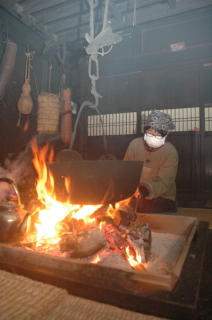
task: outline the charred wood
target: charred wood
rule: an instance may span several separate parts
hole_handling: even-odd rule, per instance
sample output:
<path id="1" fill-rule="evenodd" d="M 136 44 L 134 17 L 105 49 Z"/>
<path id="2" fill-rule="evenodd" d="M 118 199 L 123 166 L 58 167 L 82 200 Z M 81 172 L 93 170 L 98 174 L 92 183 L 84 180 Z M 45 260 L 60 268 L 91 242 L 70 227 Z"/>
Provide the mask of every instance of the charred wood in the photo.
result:
<path id="1" fill-rule="evenodd" d="M 101 230 L 104 236 L 107 240 L 109 243 L 111 248 L 116 251 L 122 254 L 123 254 L 124 249 L 120 249 L 119 244 L 122 238 L 121 233 L 116 227 L 113 223 L 107 223 L 102 225 Z"/>
<path id="2" fill-rule="evenodd" d="M 95 213 L 94 211 L 90 216 L 91 219 L 95 218 L 95 219 L 102 215 L 105 215 L 109 207 L 108 205 L 105 205 L 101 207 L 96 210 L 95 209 Z"/>
<path id="3" fill-rule="evenodd" d="M 107 247 L 107 242 L 99 228 L 92 228 L 90 229 L 85 231 L 81 233 L 74 236 L 69 237 L 69 239 L 64 240 L 60 242 L 60 246 L 61 250 L 69 252 L 69 253 L 68 257 L 75 258 L 85 258 L 89 257 L 93 255 L 104 248 Z"/>
<path id="4" fill-rule="evenodd" d="M 119 226 L 120 224 L 125 226 L 129 226 L 132 220 L 133 221 L 135 222 L 137 218 L 137 215 L 133 213 L 129 213 L 121 210 L 114 210 L 114 219 L 113 219 L 116 226 Z"/>

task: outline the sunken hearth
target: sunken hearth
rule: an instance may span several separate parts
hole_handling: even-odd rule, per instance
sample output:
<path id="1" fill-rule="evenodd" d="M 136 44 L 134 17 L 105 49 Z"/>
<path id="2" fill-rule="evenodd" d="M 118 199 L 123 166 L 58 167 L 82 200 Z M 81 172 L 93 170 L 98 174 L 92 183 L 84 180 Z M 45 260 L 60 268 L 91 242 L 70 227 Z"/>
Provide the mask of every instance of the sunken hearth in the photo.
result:
<path id="1" fill-rule="evenodd" d="M 84 216 L 83 220 L 81 209 L 85 209 L 86 206 L 76 209 L 56 224 L 57 235 L 53 237 L 42 237 L 39 233 L 41 230 L 41 225 L 35 224 L 37 228 L 38 232 L 34 232 L 34 223 L 31 227 L 31 230 L 24 239 L 20 239 L 7 244 L 7 247 L 14 248 L 20 248 L 26 254 L 38 253 L 47 257 L 47 261 L 51 257 L 62 259 L 68 264 L 83 265 L 97 265 L 104 268 L 114 269 L 127 272 L 129 277 L 133 277 L 138 283 L 143 284 L 156 285 L 163 289 L 171 291 L 175 286 L 179 277 L 189 249 L 192 240 L 198 226 L 198 222 L 196 218 L 141 214 L 130 213 L 122 210 L 114 209 L 110 206 L 101 206 L 91 214 Z M 46 221 L 43 227 L 48 227 L 48 221 Z M 44 230 L 43 236 L 48 231 Z"/>
<path id="2" fill-rule="evenodd" d="M 56 256 L 53 252 L 43 253 L 33 249 L 28 246 L 17 247 L 18 242 L 11 244 L 0 244 L 0 268 L 12 272 L 24 275 L 33 279 L 58 286 L 67 289 L 69 293 L 90 299 L 114 305 L 139 312 L 146 313 L 168 318 L 182 319 L 182 317 L 189 319 L 194 319 L 197 314 L 197 303 L 199 294 L 201 278 L 203 271 L 203 261 L 204 261 L 208 230 L 208 223 L 204 222 L 198 223 L 196 219 L 192 218 L 170 216 L 148 215 L 143 214 L 136 216 L 135 226 L 139 223 L 148 223 L 150 229 L 152 234 L 152 241 L 150 251 L 150 263 L 151 259 L 151 251 L 154 246 L 153 240 L 155 233 L 161 236 L 161 242 L 158 241 L 157 246 L 164 241 L 163 235 L 174 235 L 186 237 L 186 242 L 182 247 L 170 274 L 154 274 L 148 267 L 145 271 L 136 270 L 131 267 L 131 270 L 124 269 L 120 269 L 120 266 L 113 267 L 96 263 L 92 263 L 83 258 L 73 258 L 66 257 L 67 252 L 63 250 L 64 256 Z M 67 250 L 66 245 L 62 241 L 60 246 L 65 245 L 65 250 Z"/>

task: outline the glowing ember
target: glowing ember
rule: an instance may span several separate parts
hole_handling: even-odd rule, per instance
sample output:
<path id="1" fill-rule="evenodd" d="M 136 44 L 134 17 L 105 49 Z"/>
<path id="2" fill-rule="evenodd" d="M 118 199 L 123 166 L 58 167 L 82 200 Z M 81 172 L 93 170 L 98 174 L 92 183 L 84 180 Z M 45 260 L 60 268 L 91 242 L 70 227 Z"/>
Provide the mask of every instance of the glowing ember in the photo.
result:
<path id="1" fill-rule="evenodd" d="M 101 258 L 99 254 L 94 258 L 94 259 L 89 262 L 92 263 L 97 263 L 102 260 L 101 259 Z"/>
<path id="2" fill-rule="evenodd" d="M 93 258 L 94 259 L 89 262 L 92 263 L 96 263 L 96 264 L 100 262 L 101 260 L 102 262 L 103 257 L 109 256 L 110 254 L 111 253 L 105 250 L 104 250 L 100 252 Z"/>

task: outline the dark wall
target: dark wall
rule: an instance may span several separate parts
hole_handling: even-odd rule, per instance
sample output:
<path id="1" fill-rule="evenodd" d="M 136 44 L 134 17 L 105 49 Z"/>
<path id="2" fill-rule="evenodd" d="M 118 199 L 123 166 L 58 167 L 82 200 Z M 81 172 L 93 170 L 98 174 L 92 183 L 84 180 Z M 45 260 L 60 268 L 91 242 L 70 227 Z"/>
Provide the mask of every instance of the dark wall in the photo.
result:
<path id="1" fill-rule="evenodd" d="M 2 23 L 0 29 L 0 62 L 3 56 L 5 47 L 5 43 L 8 35 L 8 40 L 17 44 L 17 51 L 15 67 L 4 97 L 0 102 L 0 161 L 1 165 L 4 165 L 5 158 L 11 153 L 17 153 L 24 150 L 27 144 L 33 136 L 37 135 L 37 96 L 42 92 L 49 92 L 58 94 L 59 90 L 60 78 L 64 71 L 57 57 L 57 52 L 61 54 L 60 49 L 61 48 L 55 47 L 43 54 L 43 50 L 45 45 L 45 41 L 14 18 L 7 13 L 1 8 L 0 13 L 0 18 Z M 32 68 L 30 72 L 30 77 L 31 95 L 33 102 L 33 109 L 29 115 L 22 115 L 21 118 L 20 127 L 17 126 L 19 115 L 17 107 L 17 103 L 20 96 L 25 79 L 26 52 L 34 52 L 33 58 L 31 61 Z M 68 73 L 67 78 L 67 87 L 70 83 L 70 77 Z M 51 77 L 50 76 L 50 65 L 52 64 Z M 25 126 L 28 121 L 29 124 L 26 130 Z M 50 88 L 49 85 L 49 77 L 50 79 Z"/>

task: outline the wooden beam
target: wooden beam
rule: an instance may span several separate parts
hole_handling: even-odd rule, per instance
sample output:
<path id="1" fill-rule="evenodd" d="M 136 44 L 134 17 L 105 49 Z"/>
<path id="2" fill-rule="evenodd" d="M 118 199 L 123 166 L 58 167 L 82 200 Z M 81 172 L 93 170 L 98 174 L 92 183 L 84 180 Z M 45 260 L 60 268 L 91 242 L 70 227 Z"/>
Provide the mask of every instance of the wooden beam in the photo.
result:
<path id="1" fill-rule="evenodd" d="M 56 22 L 55 23 L 48 26 L 47 27 L 47 32 L 48 34 L 60 32 L 60 31 L 69 29 L 75 26 L 76 27 L 81 27 L 79 26 L 83 23 L 81 22 L 79 25 L 78 18 L 79 20 L 79 15 L 77 14 L 78 15 L 73 15 L 69 18 L 65 20 L 61 20 Z M 86 12 L 88 13 L 84 13 L 82 17 L 81 15 L 81 19 L 85 24 L 87 21 L 87 26 L 89 23 L 89 18 L 90 20 L 89 11 Z"/>
<path id="2" fill-rule="evenodd" d="M 24 11 L 25 13 L 29 13 L 31 14 L 38 11 L 48 9 L 56 5 L 60 5 L 68 1 L 66 0 L 38 0 L 35 2 L 23 5 Z M 79 1 L 77 0 L 73 1 L 72 0 L 72 5 L 75 2 Z"/>
<path id="3" fill-rule="evenodd" d="M 8 0 L 6 1 L 5 1 L 8 5 L 12 7 L 21 0 Z"/>
<path id="4" fill-rule="evenodd" d="M 110 0 L 109 3 L 109 10 L 116 20 L 121 23 L 124 22 L 124 18 L 120 11 L 118 10 L 116 5 L 113 0 Z"/>
<path id="5" fill-rule="evenodd" d="M 0 6 L 3 8 L 8 12 L 17 18 L 27 26 L 31 26 L 35 24 L 35 19 L 31 16 L 25 15 L 21 15 L 18 11 L 14 9 L 9 5 L 7 4 L 9 3 L 3 0 L 0 0 Z"/>
<path id="6" fill-rule="evenodd" d="M 80 11 L 80 3 L 79 1 L 73 4 L 70 4 L 61 8 L 54 10 L 48 13 L 41 14 L 37 16 L 36 17 L 36 24 L 40 23 L 44 23 L 44 24 L 52 22 L 72 15 L 78 13 L 79 15 Z"/>
<path id="7" fill-rule="evenodd" d="M 15 18 L 9 13 L 1 7 L 0 8 L 0 19 L 2 27 L 3 27 L 2 32 L 5 32 L 5 36 L 6 36 L 8 32 L 8 36 L 11 41 L 15 41 L 18 45 L 25 47 L 29 46 L 29 50 L 33 51 L 35 50 L 37 55 L 41 53 L 44 46 L 44 44 L 45 40 L 25 25 Z"/>
<path id="8" fill-rule="evenodd" d="M 197 1 L 193 2 L 183 0 L 175 9 L 171 10 L 167 2 L 165 6 L 159 4 L 153 7 L 155 8 L 150 10 L 147 8 L 141 7 L 137 8 L 137 24 L 141 24 L 147 22 L 153 21 L 159 19 L 168 17 L 185 12 L 188 12 L 197 9 L 202 8 L 211 4 L 212 4 L 212 0 Z M 84 22 L 82 15 L 82 24 L 80 25 L 73 26 L 68 30 L 64 32 L 57 34 L 57 39 L 55 42 L 51 40 L 49 43 L 49 47 L 62 44 L 62 43 L 75 41 L 83 38 L 85 33 L 89 31 L 89 22 Z M 130 11 L 122 12 L 123 15 L 127 14 L 127 18 L 128 24 L 124 27 L 132 26 L 133 16 L 133 7 Z M 123 29 L 123 27 L 114 20 L 116 19 L 112 19 L 113 32 Z M 98 23 L 99 27 L 101 26 L 100 20 Z M 77 37 L 77 29 L 80 36 Z M 143 3 L 147 3 L 144 0 Z M 97 27 L 96 23 L 95 25 L 96 29 Z"/>
<path id="9" fill-rule="evenodd" d="M 3 0 L 0 0 L 0 6 L 3 8 L 13 16 L 23 23 L 25 25 L 31 29 L 44 39 L 49 40 L 55 41 L 56 40 L 56 36 L 54 35 L 47 35 L 46 32 L 47 30 L 45 26 L 41 25 L 37 26 L 35 23 L 35 17 L 34 19 L 31 15 L 27 15 L 12 8 Z"/>
<path id="10" fill-rule="evenodd" d="M 80 12 L 79 1 L 74 7 L 70 5 L 66 6 L 66 7 L 55 10 L 50 13 L 46 15 L 39 15 L 36 19 L 36 23 L 47 23 L 47 33 L 49 34 L 61 31 L 72 27 L 75 25 L 76 27 L 80 27 L 77 20 L 80 16 L 82 24 L 86 23 L 87 21 L 89 24 L 89 10 L 86 10 L 82 12 Z M 117 21 L 123 25 L 123 16 L 117 8 L 117 6 L 113 7 L 113 4 L 112 7 L 112 11 Z M 162 0 L 147 0 L 149 1 L 140 2 L 145 5 L 150 1 L 155 3 Z M 118 3 L 123 5 L 124 2 L 122 1 Z M 74 12 L 74 9 L 76 13 L 70 15 L 71 12 Z M 65 21 L 65 19 L 62 18 L 66 18 L 66 16 L 68 17 Z M 60 19 L 64 20 L 58 20 Z M 116 14 L 117 11 L 117 16 Z"/>
<path id="11" fill-rule="evenodd" d="M 176 7 L 176 0 L 168 0 L 168 4 L 169 3 L 171 9 L 175 9 Z"/>
<path id="12" fill-rule="evenodd" d="M 37 24 L 41 23 L 45 24 L 49 24 L 55 21 L 55 23 L 60 19 L 62 19 L 70 16 L 75 15 L 74 18 L 77 16 L 82 18 L 85 12 L 86 15 L 87 11 L 88 10 L 84 10 L 83 14 L 80 10 L 80 1 L 76 1 L 75 3 L 71 2 L 73 3 L 67 5 L 60 8 L 58 8 L 49 12 L 44 12 L 36 16 L 36 22 Z M 119 0 L 115 6 L 114 7 L 112 3 L 110 0 L 111 5 L 109 5 L 110 12 L 114 15 L 117 21 L 123 23 L 123 18 L 122 11 L 126 12 L 126 0 Z M 137 9 L 142 8 L 140 7 L 156 4 L 159 2 L 163 2 L 165 0 L 137 0 Z M 131 0 L 129 2 L 129 7 L 127 8 L 133 8 L 134 10 L 134 2 L 135 1 Z M 53 1 L 55 0 L 50 0 Z"/>

